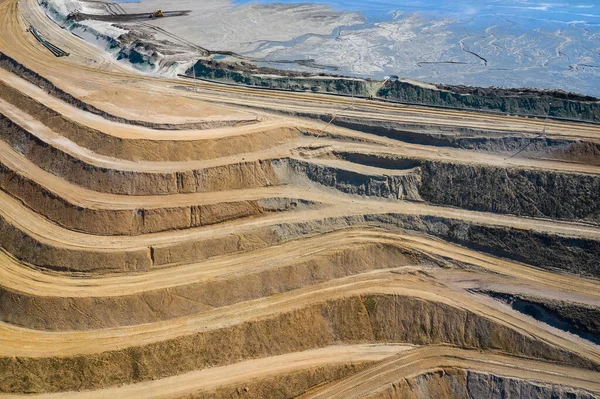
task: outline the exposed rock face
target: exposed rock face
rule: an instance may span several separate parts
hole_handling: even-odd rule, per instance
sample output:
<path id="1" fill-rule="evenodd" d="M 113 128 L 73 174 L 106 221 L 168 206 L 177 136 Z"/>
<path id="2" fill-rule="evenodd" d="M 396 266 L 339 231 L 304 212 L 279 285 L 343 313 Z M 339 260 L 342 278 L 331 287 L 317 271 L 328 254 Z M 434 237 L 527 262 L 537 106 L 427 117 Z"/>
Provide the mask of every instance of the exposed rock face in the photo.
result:
<path id="1" fill-rule="evenodd" d="M 599 122 L 600 118 L 600 104 L 596 98 L 549 91 L 523 90 L 516 89 L 509 91 L 503 89 L 485 88 L 470 88 L 468 89 L 444 85 L 443 90 L 436 90 L 415 85 L 405 82 L 397 81 L 387 85 L 377 92 L 379 96 L 403 102 L 458 108 L 499 111 L 514 114 L 522 114 L 557 117 Z"/>
<path id="2" fill-rule="evenodd" d="M 467 374 L 467 391 L 470 398 L 488 398 L 527 399 L 543 399 L 547 398 L 566 399 L 595 399 L 599 397 L 591 393 L 563 386 L 539 383 L 517 379 L 504 377 L 470 371 Z"/>
<path id="3" fill-rule="evenodd" d="M 376 96 L 400 102 L 444 107 L 494 111 L 513 114 L 557 117 L 596 122 L 600 122 L 600 103 L 597 98 L 562 92 L 524 89 L 509 90 L 490 88 L 472 88 L 445 86 L 441 89 L 435 89 L 424 87 L 403 81 L 388 82 L 384 85 L 378 81 L 356 81 L 337 76 L 312 77 L 295 72 L 277 71 L 259 68 L 249 65 L 230 64 L 222 62 L 199 60 L 187 73 L 191 76 L 193 72 L 198 77 L 255 86 L 300 91 L 322 92 L 369 97 L 376 93 Z M 274 73 L 284 76 L 279 77 L 263 76 Z"/>
<path id="4" fill-rule="evenodd" d="M 445 369 L 439 371 L 426 373 L 410 378 L 401 380 L 384 390 L 368 396 L 369 399 L 428 399 L 432 398 L 447 399 L 592 399 L 600 398 L 596 394 L 580 389 L 501 376 L 469 370 L 455 369 Z"/>
<path id="5" fill-rule="evenodd" d="M 595 241 L 512 228 L 471 223 L 455 219 L 430 216 L 417 216 L 398 214 L 388 214 L 386 215 L 366 215 L 364 220 L 381 222 L 388 226 L 394 224 L 402 228 L 423 232 L 473 248 L 551 270 L 562 270 L 577 274 L 592 276 L 596 277 L 600 276 L 600 248 Z"/>
<path id="6" fill-rule="evenodd" d="M 304 91 L 321 92 L 361 96 L 366 97 L 370 95 L 372 84 L 367 80 L 356 80 L 324 74 L 317 76 L 311 74 L 265 68 L 257 68 L 250 64 L 244 63 L 227 63 L 215 61 L 200 60 L 186 73 L 191 76 L 194 72 L 196 77 L 261 87 L 294 91 Z M 263 74 L 273 75 L 267 77 Z"/>
<path id="7" fill-rule="evenodd" d="M 327 186 L 332 187 L 344 193 L 389 198 L 413 200 L 421 200 L 418 190 L 420 183 L 420 177 L 418 173 L 408 173 L 400 175 L 369 175 L 344 169 L 326 166 L 314 163 L 305 162 L 295 159 L 278 161 L 277 165 L 286 164 L 290 167 L 290 172 L 305 175 L 311 180 Z"/>
<path id="8" fill-rule="evenodd" d="M 255 250 L 302 237 L 334 231 L 338 229 L 365 226 L 378 226 L 389 230 L 400 229 L 422 232 L 496 255 L 505 257 L 548 269 L 565 271 L 579 275 L 600 276 L 600 245 L 594 240 L 485 224 L 478 224 L 460 220 L 442 217 L 388 213 L 320 219 L 294 223 L 283 223 L 215 237 L 112 252 L 97 250 L 81 250 L 74 248 L 56 247 L 28 235 L 0 218 L 0 245 L 20 260 L 50 270 L 95 273 L 138 271 L 185 262 L 200 261 L 216 256 L 238 252 Z"/>
<path id="9" fill-rule="evenodd" d="M 441 147 L 449 147 L 505 154 L 510 157 L 520 151 L 519 156 L 530 158 L 545 158 L 566 160 L 594 165 L 600 165 L 600 142 L 593 140 L 573 140 L 568 138 L 544 137 L 537 135 L 504 131 L 500 129 L 495 131 L 474 129 L 465 127 L 434 126 L 382 120 L 360 119 L 344 116 L 338 116 L 333 120 L 332 124 L 381 136 L 408 143 Z M 329 123 L 331 116 L 327 115 L 305 114 L 304 117 L 317 118 Z"/>
<path id="10" fill-rule="evenodd" d="M 419 192 L 424 199 L 433 203 L 448 205 L 474 210 L 558 219 L 600 221 L 600 177 L 593 175 L 512 168 L 502 168 L 487 166 L 427 161 L 422 164 L 421 171 L 421 184 Z"/>
<path id="11" fill-rule="evenodd" d="M 587 304 L 556 300 L 535 296 L 516 294 L 508 294 L 500 292 L 490 291 L 482 291 L 485 293 L 510 305 L 516 310 L 555 327 L 573 333 L 596 343 L 600 343 L 600 307 L 594 306 Z"/>
<path id="12" fill-rule="evenodd" d="M 596 223 L 600 222 L 600 179 L 597 175 L 466 164 L 391 157 L 368 156 L 353 154 L 341 154 L 345 159 L 363 165 L 398 170 L 392 174 L 388 169 L 377 173 L 357 172 L 338 167 L 294 159 L 275 161 L 277 170 L 291 180 L 290 174 L 304 175 L 311 181 L 351 194 L 427 202 L 479 211 L 568 220 L 583 220 Z"/>

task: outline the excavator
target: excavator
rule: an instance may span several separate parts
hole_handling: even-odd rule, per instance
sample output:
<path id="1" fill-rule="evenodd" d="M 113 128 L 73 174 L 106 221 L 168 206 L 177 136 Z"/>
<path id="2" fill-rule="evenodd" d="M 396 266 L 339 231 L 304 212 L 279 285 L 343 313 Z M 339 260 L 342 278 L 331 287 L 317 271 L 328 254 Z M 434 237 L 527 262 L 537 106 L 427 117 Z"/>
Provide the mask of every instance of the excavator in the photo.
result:
<path id="1" fill-rule="evenodd" d="M 150 16 L 151 19 L 155 18 L 159 18 L 164 16 L 162 10 L 160 9 L 158 9 L 153 12 L 152 13 Z"/>

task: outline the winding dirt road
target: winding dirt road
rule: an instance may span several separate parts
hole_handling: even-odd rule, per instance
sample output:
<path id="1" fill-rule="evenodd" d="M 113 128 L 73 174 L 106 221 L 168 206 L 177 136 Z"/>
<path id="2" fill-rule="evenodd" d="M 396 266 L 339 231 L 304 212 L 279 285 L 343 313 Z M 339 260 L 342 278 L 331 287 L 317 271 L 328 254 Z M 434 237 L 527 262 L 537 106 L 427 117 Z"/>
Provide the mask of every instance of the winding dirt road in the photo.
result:
<path id="1" fill-rule="evenodd" d="M 491 390 L 518 384 L 526 389 L 544 386 L 561 398 L 571 394 L 600 396 L 600 352 L 597 319 L 600 309 L 600 163 L 597 158 L 600 139 L 599 125 L 391 104 L 319 94 L 269 91 L 141 74 L 52 22 L 35 0 L 0 0 L 0 398 L 289 398 L 427 397 L 463 398 L 473 386 Z M 31 25 L 71 56 L 56 58 L 25 30 Z M 537 143 L 521 156 L 510 157 L 546 126 L 545 143 Z M 327 125 L 333 114 L 344 123 Z"/>

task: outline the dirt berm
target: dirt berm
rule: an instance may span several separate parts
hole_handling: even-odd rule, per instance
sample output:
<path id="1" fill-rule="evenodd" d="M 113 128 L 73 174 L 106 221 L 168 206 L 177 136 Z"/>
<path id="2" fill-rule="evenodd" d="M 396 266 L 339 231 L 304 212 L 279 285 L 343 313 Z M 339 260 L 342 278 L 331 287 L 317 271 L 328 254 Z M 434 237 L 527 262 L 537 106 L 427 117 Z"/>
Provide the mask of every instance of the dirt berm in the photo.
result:
<path id="1" fill-rule="evenodd" d="M 429 372 L 410 378 L 400 379 L 390 387 L 364 397 L 370 399 L 473 399 L 486 398 L 535 399 L 596 399 L 600 396 L 582 389 L 559 385 L 494 375 L 473 370 L 467 370 L 455 368 L 445 369 Z"/>
<path id="2" fill-rule="evenodd" d="M 28 96 L 1 82 L 0 83 L 0 97 L 42 123 L 56 133 L 68 139 L 78 145 L 105 156 L 134 161 L 178 162 L 183 161 L 209 159 L 223 157 L 245 152 L 251 152 L 269 148 L 275 145 L 285 143 L 297 138 L 303 134 L 302 130 L 294 127 L 281 127 L 255 131 L 255 132 L 210 139 L 182 140 L 158 140 L 117 137 L 89 127 L 76 122 L 49 108 Z M 232 124 L 236 125 L 247 124 L 239 121 L 235 123 L 215 121 L 208 128 L 217 128 Z M 5 129 L 4 124 L 0 128 Z"/>
<path id="3" fill-rule="evenodd" d="M 512 354 L 542 359 L 583 368 L 600 371 L 600 365 L 485 318 L 476 313 L 442 304 L 409 297 L 385 295 L 369 295 L 330 301 L 230 327 L 202 332 L 148 345 L 91 355 L 69 356 L 45 358 L 5 357 L 0 359 L 0 369 L 8 371 L 0 383 L 0 392 L 56 392 L 70 390 L 88 390 L 161 378 L 213 366 L 229 364 L 238 361 L 345 343 L 389 342 L 423 344 L 447 343 L 463 347 L 496 350 Z"/>
<path id="4" fill-rule="evenodd" d="M 129 207 L 124 209 L 88 207 L 70 201 L 29 179 L 5 167 L 0 160 L 0 189 L 20 201 L 33 210 L 66 229 L 97 235 L 136 235 L 212 225 L 232 220 L 257 216 L 267 213 L 316 208 L 320 205 L 315 202 L 292 198 L 273 197 L 236 201 L 231 201 L 175 206 L 165 206 L 157 208 Z"/>
<path id="5" fill-rule="evenodd" d="M 185 123 L 181 124 L 163 123 L 156 123 L 140 120 L 132 120 L 111 114 L 79 99 L 55 85 L 49 80 L 28 68 L 12 58 L 1 52 L 0 53 L 0 67 L 19 76 L 29 82 L 39 87 L 51 95 L 82 110 L 102 117 L 108 120 L 120 123 L 142 126 L 159 130 L 200 130 L 208 128 L 213 128 L 217 126 L 214 121 L 208 122 Z M 220 126 L 236 126 L 240 124 L 240 121 L 222 121 Z M 253 120 L 249 120 L 244 123 L 251 123 Z"/>
<path id="6" fill-rule="evenodd" d="M 441 263 L 419 252 L 393 245 L 374 243 L 356 243 L 350 246 L 326 251 L 299 260 L 285 261 L 267 268 L 254 267 L 248 270 L 238 267 L 234 272 L 226 271 L 180 285 L 117 296 L 70 296 L 66 292 L 61 296 L 36 295 L 0 286 L 0 321 L 32 329 L 57 331 L 99 329 L 148 323 L 196 314 L 203 311 L 282 293 L 341 278 L 388 268 L 401 268 L 405 266 L 435 266 Z"/>
<path id="7" fill-rule="evenodd" d="M 56 246 L 31 236 L 15 227 L 0 216 L 0 245 L 8 252 L 23 262 L 50 270 L 91 273 L 102 273 L 140 271 L 186 262 L 198 262 L 214 256 L 258 249 L 286 241 L 352 227 L 378 227 L 391 231 L 399 229 L 422 232 L 493 254 L 519 261 L 543 268 L 596 277 L 600 276 L 600 246 L 596 240 L 487 224 L 481 224 L 443 217 L 387 213 L 309 220 L 304 222 L 280 223 L 247 229 L 210 238 L 193 239 L 165 244 L 107 250 L 101 247 L 84 249 L 78 247 Z"/>

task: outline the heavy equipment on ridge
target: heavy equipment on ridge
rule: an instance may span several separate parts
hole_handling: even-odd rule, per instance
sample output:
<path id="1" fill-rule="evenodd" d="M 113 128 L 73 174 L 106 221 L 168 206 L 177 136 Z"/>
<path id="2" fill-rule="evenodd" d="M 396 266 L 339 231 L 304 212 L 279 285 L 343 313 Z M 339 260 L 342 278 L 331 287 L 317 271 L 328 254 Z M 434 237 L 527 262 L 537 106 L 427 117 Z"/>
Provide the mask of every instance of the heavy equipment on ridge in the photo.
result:
<path id="1" fill-rule="evenodd" d="M 164 15 L 161 9 L 156 9 L 150 16 L 150 18 L 159 18 L 164 16 Z"/>

